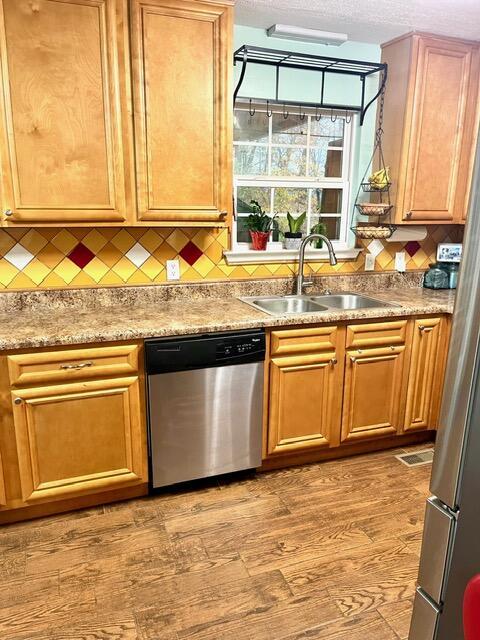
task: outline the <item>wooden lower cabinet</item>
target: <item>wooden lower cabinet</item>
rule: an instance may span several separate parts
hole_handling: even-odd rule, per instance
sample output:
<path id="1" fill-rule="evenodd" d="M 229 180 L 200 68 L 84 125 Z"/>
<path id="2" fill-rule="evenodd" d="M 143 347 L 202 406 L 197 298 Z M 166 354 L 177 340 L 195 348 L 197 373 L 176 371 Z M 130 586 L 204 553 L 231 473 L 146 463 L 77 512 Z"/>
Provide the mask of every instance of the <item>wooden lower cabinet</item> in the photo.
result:
<path id="1" fill-rule="evenodd" d="M 401 431 L 402 405 L 404 401 L 404 393 L 405 345 L 392 345 L 347 351 L 346 358 L 341 441 L 346 442 L 362 439 L 395 434 Z"/>
<path id="2" fill-rule="evenodd" d="M 339 445 L 339 431 L 341 407 L 341 396 L 340 392 L 343 376 L 343 352 L 344 330 L 336 327 L 320 327 L 315 330 L 309 329 L 290 330 L 274 332 L 272 336 L 272 347 L 274 351 L 283 355 L 272 356 L 269 366 L 270 375 L 267 450 L 268 455 L 290 452 L 317 447 L 330 447 Z"/>
<path id="3" fill-rule="evenodd" d="M 415 431 L 425 431 L 436 428 L 442 392 L 448 339 L 448 320 L 444 316 L 434 317 L 363 322 L 342 326 L 273 330 L 270 335 L 266 405 L 267 415 L 264 453 L 266 459 L 283 454 L 311 454 L 317 449 L 320 456 L 327 449 L 359 444 L 363 447 L 376 440 L 395 437 Z"/>
<path id="4" fill-rule="evenodd" d="M 9 456 L 6 492 L 3 509 L 15 509 L 85 497 L 94 494 L 127 490 L 147 482 L 146 431 L 143 391 L 144 374 L 139 366 L 142 346 L 134 343 L 21 353 L 2 358 L 1 369 L 3 373 L 1 395 L 3 405 L 12 407 L 3 416 L 5 431 L 0 443 Z M 0 464 L 0 505 L 2 497 Z"/>
<path id="5" fill-rule="evenodd" d="M 411 358 L 404 426 L 405 431 L 432 429 L 437 427 L 444 377 L 447 335 L 447 319 L 440 317 L 422 318 L 413 320 Z"/>

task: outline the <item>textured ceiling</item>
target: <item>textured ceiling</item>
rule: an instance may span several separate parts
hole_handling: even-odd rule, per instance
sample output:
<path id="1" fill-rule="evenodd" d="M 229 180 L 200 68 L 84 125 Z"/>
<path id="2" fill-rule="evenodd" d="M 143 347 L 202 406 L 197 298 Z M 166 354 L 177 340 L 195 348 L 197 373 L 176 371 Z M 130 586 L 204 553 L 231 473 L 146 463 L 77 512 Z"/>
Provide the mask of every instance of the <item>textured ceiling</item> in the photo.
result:
<path id="1" fill-rule="evenodd" d="M 265 28 L 275 23 L 280 23 L 323 30 L 347 33 L 350 40 L 374 43 L 381 43 L 391 38 L 412 30 L 418 30 L 471 39 L 480 40 L 480 0 L 236 0 L 236 24 Z"/>

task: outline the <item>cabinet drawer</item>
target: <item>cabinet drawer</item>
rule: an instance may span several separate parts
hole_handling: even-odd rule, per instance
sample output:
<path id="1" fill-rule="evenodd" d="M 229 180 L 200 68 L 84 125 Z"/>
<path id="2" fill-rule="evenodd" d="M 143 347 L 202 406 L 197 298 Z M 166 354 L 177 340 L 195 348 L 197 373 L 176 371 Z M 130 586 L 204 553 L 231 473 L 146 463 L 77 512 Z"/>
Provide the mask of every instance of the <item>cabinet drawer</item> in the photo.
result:
<path id="1" fill-rule="evenodd" d="M 130 375 L 138 371 L 138 358 L 139 344 L 127 344 L 116 346 L 70 349 L 50 352 L 28 353 L 11 355 L 7 357 L 10 380 L 12 386 L 23 386 L 84 379 L 99 378 L 104 376 L 121 375 Z"/>
<path id="2" fill-rule="evenodd" d="M 297 354 L 311 352 L 335 351 L 338 340 L 338 327 L 334 326 L 324 326 L 313 328 L 280 330 L 271 332 L 271 340 L 270 355 L 276 355 Z"/>
<path id="3" fill-rule="evenodd" d="M 408 319 L 395 321 L 369 323 L 365 324 L 349 325 L 347 328 L 346 347 L 372 347 L 388 345 L 395 345 L 404 344 L 406 339 L 406 334 Z"/>

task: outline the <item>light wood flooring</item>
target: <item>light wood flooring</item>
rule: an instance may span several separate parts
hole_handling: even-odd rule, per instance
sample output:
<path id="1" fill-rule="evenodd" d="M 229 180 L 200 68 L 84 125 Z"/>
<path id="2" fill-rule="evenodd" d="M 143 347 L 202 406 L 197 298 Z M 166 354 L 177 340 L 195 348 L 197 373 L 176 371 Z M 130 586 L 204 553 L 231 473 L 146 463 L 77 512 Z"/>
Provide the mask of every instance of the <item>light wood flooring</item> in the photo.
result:
<path id="1" fill-rule="evenodd" d="M 164 494 L 0 528 L 0 639 L 5 640 L 137 640 L 390 640 L 407 638 L 418 563 L 425 503 L 431 466 L 407 468 L 390 451 L 219 482 L 212 481 L 195 490 L 171 491 Z"/>

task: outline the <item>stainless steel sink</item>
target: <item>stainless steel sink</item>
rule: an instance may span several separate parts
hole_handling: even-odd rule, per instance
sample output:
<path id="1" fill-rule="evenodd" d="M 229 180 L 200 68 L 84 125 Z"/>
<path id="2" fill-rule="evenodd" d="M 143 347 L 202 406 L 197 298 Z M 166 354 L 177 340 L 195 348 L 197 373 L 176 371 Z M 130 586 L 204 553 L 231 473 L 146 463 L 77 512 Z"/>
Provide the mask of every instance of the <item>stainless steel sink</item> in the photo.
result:
<path id="1" fill-rule="evenodd" d="M 400 306 L 395 304 L 385 302 L 372 298 L 353 293 L 339 293 L 337 294 L 328 294 L 313 296 L 293 296 L 245 297 L 241 297 L 240 300 L 258 309 L 271 315 L 317 313 L 335 310 L 349 310 L 373 308 L 382 308 Z"/>
<path id="2" fill-rule="evenodd" d="M 323 312 L 328 310 L 326 307 L 305 296 L 277 296 L 273 297 L 243 298 L 240 299 L 255 307 L 272 315 L 295 314 Z"/>
<path id="3" fill-rule="evenodd" d="M 352 293 L 341 293 L 337 294 L 334 294 L 311 296 L 310 299 L 316 302 L 331 308 L 349 310 L 372 308 L 382 308 L 394 306 L 398 306 L 391 303 L 384 302 L 376 299 L 361 295 Z"/>

